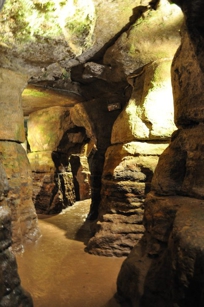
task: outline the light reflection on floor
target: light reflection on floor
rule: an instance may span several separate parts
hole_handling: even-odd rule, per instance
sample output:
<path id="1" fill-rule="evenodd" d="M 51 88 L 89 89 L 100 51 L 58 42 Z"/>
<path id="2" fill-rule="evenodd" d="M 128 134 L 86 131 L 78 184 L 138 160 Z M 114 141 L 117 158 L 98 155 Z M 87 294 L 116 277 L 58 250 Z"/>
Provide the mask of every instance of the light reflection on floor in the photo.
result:
<path id="1" fill-rule="evenodd" d="M 117 307 L 119 306 L 113 297 L 116 291 L 116 279 L 124 258 L 110 258 L 91 255 L 84 251 L 85 245 L 90 235 L 89 226 L 85 219 L 89 209 L 90 201 L 86 200 L 77 203 L 60 214 L 55 216 L 41 216 L 39 220 L 39 225 L 41 230 L 42 236 L 36 244 L 32 245 L 27 245 L 25 253 L 17 256 L 17 260 L 22 286 L 31 293 L 34 303 L 34 307 Z"/>

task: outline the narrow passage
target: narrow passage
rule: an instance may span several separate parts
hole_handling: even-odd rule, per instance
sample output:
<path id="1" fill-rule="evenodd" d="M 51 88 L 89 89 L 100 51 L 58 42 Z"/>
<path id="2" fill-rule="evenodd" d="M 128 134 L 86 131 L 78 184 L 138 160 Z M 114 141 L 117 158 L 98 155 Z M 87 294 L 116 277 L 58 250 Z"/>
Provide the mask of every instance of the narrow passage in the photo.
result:
<path id="1" fill-rule="evenodd" d="M 31 293 L 34 303 L 34 307 L 119 307 L 114 298 L 116 291 L 116 280 L 122 263 L 125 258 L 113 258 L 90 255 L 84 251 L 85 245 L 90 236 L 90 226 L 86 219 L 90 204 L 90 200 L 75 202 L 74 206 L 65 209 L 61 214 L 53 216 L 39 216 L 39 225 L 41 230 L 42 236 L 36 244 L 27 244 L 25 252 L 21 255 L 17 255 L 18 270 L 23 287 Z"/>

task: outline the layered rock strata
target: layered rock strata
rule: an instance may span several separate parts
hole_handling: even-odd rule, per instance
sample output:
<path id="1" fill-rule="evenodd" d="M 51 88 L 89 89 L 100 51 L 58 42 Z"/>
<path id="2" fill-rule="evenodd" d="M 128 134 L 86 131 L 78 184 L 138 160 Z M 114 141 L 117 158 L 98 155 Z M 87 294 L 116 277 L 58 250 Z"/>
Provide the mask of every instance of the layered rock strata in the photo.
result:
<path id="1" fill-rule="evenodd" d="M 1 118 L 0 123 L 0 212 L 0 305 L 4 306 L 21 307 L 19 306 L 29 307 L 33 306 L 32 300 L 29 294 L 23 290 L 20 284 L 20 279 L 17 272 L 17 266 L 15 258 L 12 251 L 19 252 L 23 252 L 25 243 L 35 242 L 39 238 L 40 234 L 38 226 L 37 217 L 32 200 L 32 181 L 31 170 L 26 153 L 21 144 L 25 141 L 25 134 L 23 120 L 23 115 L 20 98 L 23 90 L 27 83 L 27 76 L 6 69 L 0 68 L 0 89 L 1 93 L 0 114 Z"/>
<path id="2" fill-rule="evenodd" d="M 175 109 L 175 121 L 179 129 L 173 133 L 170 145 L 161 155 L 152 180 L 152 192 L 148 194 L 145 203 L 144 219 L 145 233 L 142 239 L 134 248 L 123 264 L 118 277 L 118 293 L 122 300 L 128 301 L 130 306 L 140 306 L 144 307 L 163 306 L 171 307 L 176 306 L 200 306 L 204 305 L 203 294 L 203 252 L 204 248 L 203 242 L 203 135 L 203 70 L 203 25 L 200 19 L 202 8 L 202 3 L 197 2 L 195 8 L 193 0 L 186 3 L 175 1 L 180 4 L 185 14 L 187 27 L 182 34 L 182 42 L 175 56 L 172 66 L 172 80 Z M 194 17 L 198 14 L 198 20 Z"/>
<path id="3" fill-rule="evenodd" d="M 113 126 L 111 140 L 112 144 L 106 152 L 102 178 L 101 200 L 98 220 L 94 228 L 95 236 L 89 240 L 88 247 L 88 252 L 109 256 L 113 255 L 120 256 L 127 255 L 135 244 L 142 236 L 144 232 L 143 222 L 144 202 L 145 197 L 150 188 L 151 180 L 160 155 L 166 147 L 169 138 L 172 132 L 175 128 L 173 121 L 173 102 L 171 90 L 170 75 L 171 60 L 159 60 L 143 67 L 142 71 L 134 75 L 132 95 L 128 103 L 115 122 Z"/>
<path id="4" fill-rule="evenodd" d="M 38 227 L 37 218 L 32 200 L 32 181 L 30 165 L 27 158 L 26 153 L 21 144 L 25 139 L 25 134 L 23 122 L 23 115 L 20 98 L 22 92 L 27 83 L 27 77 L 21 74 L 1 68 L 0 70 L 1 78 L 0 84 L 1 96 L 0 112 L 1 116 L 0 127 L 0 161 L 4 167 L 8 180 L 9 185 L 8 200 L 8 204 L 11 210 L 13 251 L 22 251 L 25 242 L 33 242 L 37 240 L 40 234 Z M 12 91 L 8 91 L 8 86 L 12 88 Z"/>

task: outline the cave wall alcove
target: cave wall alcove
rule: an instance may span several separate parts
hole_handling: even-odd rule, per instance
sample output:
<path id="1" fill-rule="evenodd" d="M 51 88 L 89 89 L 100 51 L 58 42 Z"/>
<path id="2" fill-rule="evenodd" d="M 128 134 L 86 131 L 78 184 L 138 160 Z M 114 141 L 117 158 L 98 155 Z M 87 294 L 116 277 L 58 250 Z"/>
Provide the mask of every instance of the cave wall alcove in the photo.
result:
<path id="1" fill-rule="evenodd" d="M 167 1 L 114 1 L 89 0 L 85 2 L 75 1 L 75 7 L 69 5 L 73 2 L 45 1 L 42 5 L 39 0 L 14 2 L 7 0 L 0 14 L 2 29 L 0 37 L 1 105 L 0 137 L 1 187 L 1 198 L 2 246 L 0 253 L 9 266 L 12 261 L 14 278 L 10 277 L 8 288 L 4 263 L 0 261 L 2 276 L 1 280 L 0 305 L 7 301 L 14 306 L 32 306 L 32 299 L 21 287 L 13 256 L 10 252 L 11 238 L 13 251 L 23 251 L 26 242 L 36 242 L 40 236 L 36 211 L 40 213 L 57 213 L 67 206 L 73 205 L 76 198 L 83 199 L 91 196 L 92 201 L 88 217 L 92 222 L 93 237 L 88 242 L 87 249 L 89 253 L 107 256 L 128 256 L 121 269 L 117 283 L 120 302 L 126 301 L 131 306 L 188 306 L 194 298 L 197 305 L 202 304 L 202 274 L 198 273 L 202 260 L 202 239 L 195 241 L 191 250 L 193 262 L 188 259 L 188 243 L 183 237 L 195 236 L 185 225 L 197 222 L 195 232 L 202 224 L 202 78 L 202 48 L 203 44 L 202 3 L 194 8 L 192 2 L 175 1 L 185 13 L 186 27 L 182 27 L 183 16 L 179 7 Z M 27 155 L 21 144 L 25 142 L 24 122 L 26 123 L 27 145 Z M 188 265 L 195 276 L 184 270 Z M 199 285 L 199 291 L 195 291 L 195 282 Z M 186 263 L 181 262 L 185 254 Z M 173 97 L 171 86 L 171 77 L 173 86 Z M 188 296 L 187 289 L 191 290 Z"/>

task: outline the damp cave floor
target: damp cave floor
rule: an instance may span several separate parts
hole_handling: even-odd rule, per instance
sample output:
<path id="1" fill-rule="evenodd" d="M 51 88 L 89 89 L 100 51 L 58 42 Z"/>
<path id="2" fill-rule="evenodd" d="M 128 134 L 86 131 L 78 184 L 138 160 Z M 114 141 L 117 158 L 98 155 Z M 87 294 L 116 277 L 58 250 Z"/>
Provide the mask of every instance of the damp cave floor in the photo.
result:
<path id="1" fill-rule="evenodd" d="M 120 307 L 113 296 L 116 292 L 116 281 L 121 265 L 125 258 L 96 256 L 88 253 L 84 250 L 90 236 L 90 222 L 85 220 L 89 210 L 90 200 L 76 202 L 72 207 L 67 208 L 57 215 L 39 215 L 39 226 L 42 236 L 35 244 L 27 244 L 24 253 L 16 256 L 21 283 L 24 288 L 29 291 L 33 299 L 34 307 Z"/>

